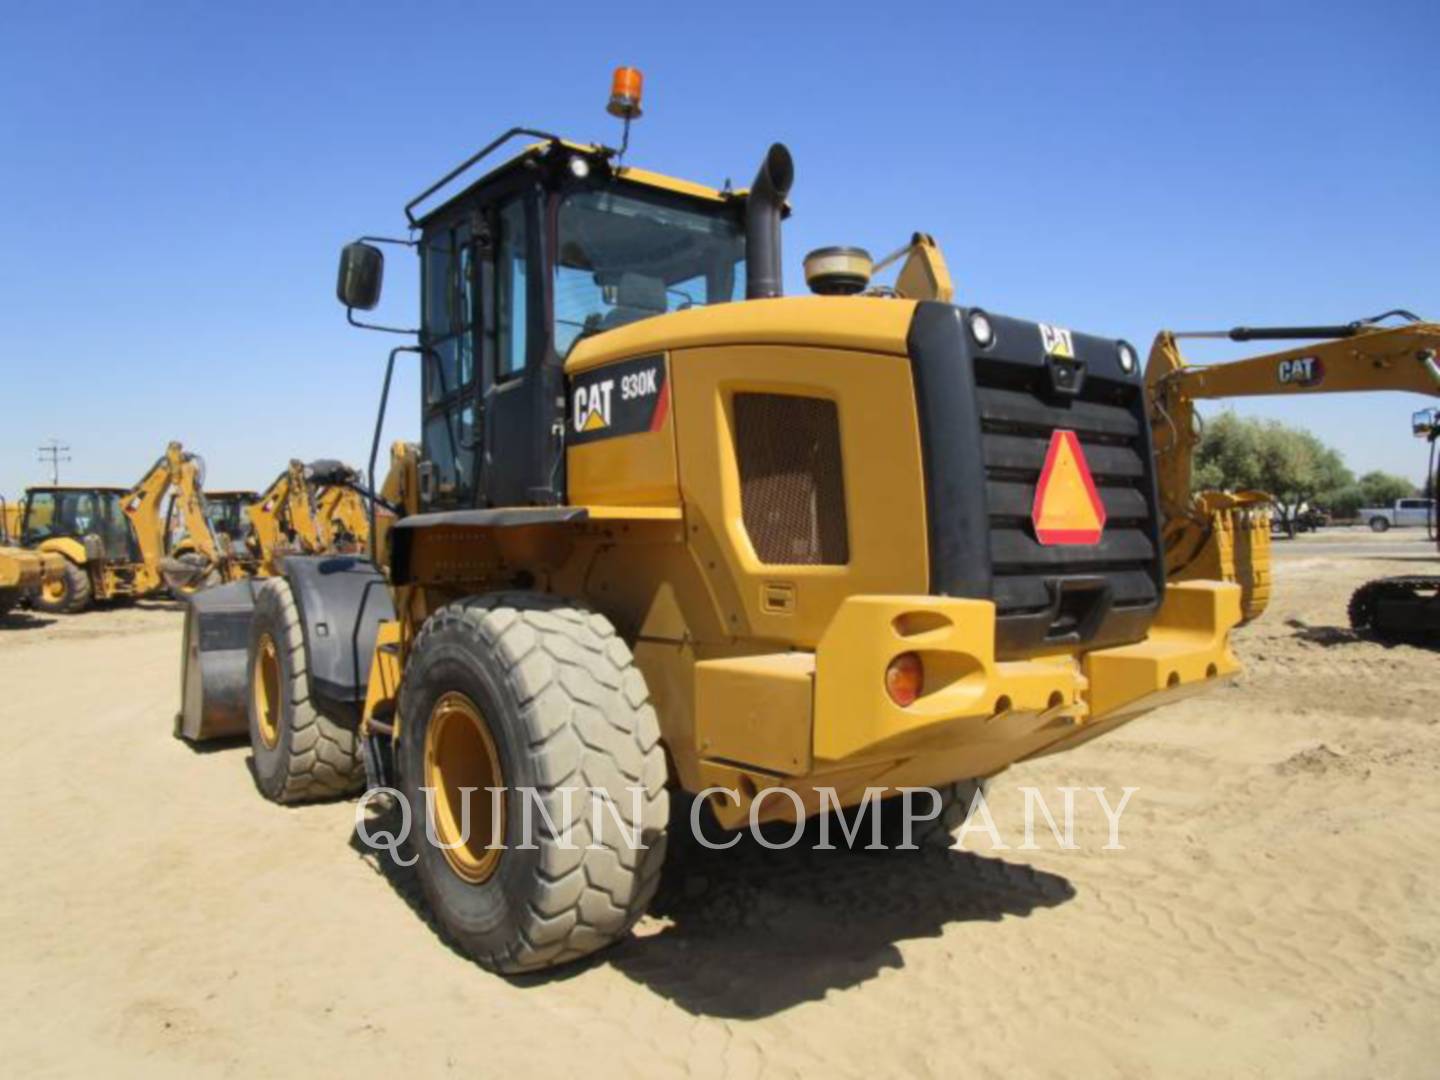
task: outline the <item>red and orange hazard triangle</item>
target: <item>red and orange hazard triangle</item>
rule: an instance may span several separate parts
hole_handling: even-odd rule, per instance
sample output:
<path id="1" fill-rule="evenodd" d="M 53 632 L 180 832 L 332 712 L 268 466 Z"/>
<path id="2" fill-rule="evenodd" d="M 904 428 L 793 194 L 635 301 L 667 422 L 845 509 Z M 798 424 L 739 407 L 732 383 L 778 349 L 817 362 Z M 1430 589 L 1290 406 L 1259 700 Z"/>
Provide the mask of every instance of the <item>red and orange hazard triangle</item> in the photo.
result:
<path id="1" fill-rule="evenodd" d="M 1048 452 L 1035 492 L 1031 516 L 1038 541 L 1044 545 L 1092 545 L 1100 541 L 1106 519 L 1106 513 L 1075 431 L 1060 429 L 1053 432 Z"/>

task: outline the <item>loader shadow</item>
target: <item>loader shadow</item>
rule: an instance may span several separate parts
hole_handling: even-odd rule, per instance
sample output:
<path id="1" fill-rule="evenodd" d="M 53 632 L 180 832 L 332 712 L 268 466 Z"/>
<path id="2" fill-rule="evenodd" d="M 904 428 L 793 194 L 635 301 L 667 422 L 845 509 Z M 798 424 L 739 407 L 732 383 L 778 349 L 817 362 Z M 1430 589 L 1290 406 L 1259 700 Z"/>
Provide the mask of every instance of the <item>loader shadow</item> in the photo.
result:
<path id="1" fill-rule="evenodd" d="M 770 851 L 744 833 L 732 849 L 713 852 L 690 842 L 672 848 L 650 911 L 630 938 L 584 962 L 541 974 L 510 979 L 517 987 L 539 986 L 580 975 L 593 966 L 607 965 L 693 1015 L 730 1019 L 759 1019 L 875 978 L 885 970 L 904 967 L 901 941 L 939 937 L 948 926 L 970 922 L 995 922 L 1062 905 L 1076 897 L 1075 889 L 1065 877 L 999 858 L 946 850 L 908 852 L 814 851 L 809 846 Z M 415 871 L 368 847 L 353 833 L 350 845 L 457 955 L 463 955 L 439 928 L 426 903 Z M 396 828 L 398 814 L 372 813 L 370 829 Z"/>
<path id="2" fill-rule="evenodd" d="M 175 740 L 195 755 L 200 756 L 243 749 L 249 749 L 250 744 L 248 735 L 243 734 L 213 738 L 197 742 L 176 735 Z"/>
<path id="3" fill-rule="evenodd" d="M 7 631 L 32 630 L 38 629 L 52 625 L 58 621 L 56 618 L 38 614 L 29 610 L 15 609 L 0 617 L 0 632 Z"/>

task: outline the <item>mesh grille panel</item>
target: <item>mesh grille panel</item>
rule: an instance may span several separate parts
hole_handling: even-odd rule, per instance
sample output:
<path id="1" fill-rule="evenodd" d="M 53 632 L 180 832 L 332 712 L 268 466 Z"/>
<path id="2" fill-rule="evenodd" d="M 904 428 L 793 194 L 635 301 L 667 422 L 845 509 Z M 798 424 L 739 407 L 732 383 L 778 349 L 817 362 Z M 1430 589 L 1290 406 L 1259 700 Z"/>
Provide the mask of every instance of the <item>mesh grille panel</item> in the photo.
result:
<path id="1" fill-rule="evenodd" d="M 831 400 L 765 393 L 738 393 L 733 402 L 744 526 L 760 560 L 769 564 L 810 565 L 841 565 L 848 562 L 848 539 L 837 407 Z"/>

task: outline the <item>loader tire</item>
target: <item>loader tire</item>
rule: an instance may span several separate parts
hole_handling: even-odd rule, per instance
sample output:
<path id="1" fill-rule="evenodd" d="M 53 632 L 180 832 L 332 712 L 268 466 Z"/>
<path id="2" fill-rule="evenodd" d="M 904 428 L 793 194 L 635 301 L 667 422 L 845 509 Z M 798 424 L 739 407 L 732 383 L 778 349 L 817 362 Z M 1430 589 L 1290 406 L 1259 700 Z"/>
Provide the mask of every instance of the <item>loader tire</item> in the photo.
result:
<path id="1" fill-rule="evenodd" d="M 402 682 L 397 760 L 400 790 L 412 809 L 411 850 L 423 892 L 444 934 L 487 970 L 513 975 L 575 961 L 625 937 L 652 900 L 664 859 L 668 804 L 666 763 L 656 715 L 630 650 L 604 616 L 544 594 L 513 592 L 467 598 L 432 613 L 415 640 Z M 615 810 L 595 814 L 590 789 L 607 792 Z M 467 839 L 460 789 L 475 787 Z M 567 819 L 573 830 L 568 846 L 562 842 Z M 504 788 L 493 805 L 488 788 Z M 564 790 L 572 794 L 567 817 Z"/>
<path id="2" fill-rule="evenodd" d="M 920 850 L 950 848 L 954 841 L 954 834 L 968 818 L 976 794 L 986 792 L 990 781 L 986 778 L 959 781 L 937 786 L 941 802 L 940 813 L 935 817 L 915 820 L 912 825 L 910 843 Z M 914 849 L 904 847 L 904 798 L 896 796 L 880 803 L 881 819 L 881 840 L 887 850 L 904 852 Z M 931 798 L 922 791 L 912 795 L 914 811 L 917 815 L 928 814 L 933 804 Z M 857 839 L 856 846 L 861 846 L 869 840 L 869 832 L 865 830 L 862 839 Z"/>
<path id="3" fill-rule="evenodd" d="M 276 803 L 290 804 L 331 799 L 355 793 L 363 787 L 364 773 L 357 731 L 322 715 L 311 702 L 300 616 L 289 583 L 282 578 L 267 579 L 257 596 L 250 634 L 247 667 L 247 714 L 256 783 L 264 795 Z"/>
<path id="4" fill-rule="evenodd" d="M 73 563 L 67 557 L 64 561 L 64 569 L 60 579 L 52 581 L 44 581 L 34 595 L 32 603 L 36 609 L 49 614 L 79 614 L 90 606 L 92 598 L 91 583 L 86 569 Z"/>

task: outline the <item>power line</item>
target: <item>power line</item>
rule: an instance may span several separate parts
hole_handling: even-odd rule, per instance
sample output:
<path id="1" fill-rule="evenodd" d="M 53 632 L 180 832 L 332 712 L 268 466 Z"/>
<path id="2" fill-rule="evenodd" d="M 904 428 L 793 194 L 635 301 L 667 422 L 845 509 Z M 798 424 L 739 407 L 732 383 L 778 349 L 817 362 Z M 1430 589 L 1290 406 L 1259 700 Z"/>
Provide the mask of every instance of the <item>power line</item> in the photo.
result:
<path id="1" fill-rule="evenodd" d="M 67 445 L 60 445 L 57 438 L 52 438 L 47 444 L 39 447 L 39 460 L 50 465 L 52 476 L 52 484 L 59 485 L 59 465 L 62 461 L 67 463 L 72 460 L 68 453 L 71 448 Z"/>

